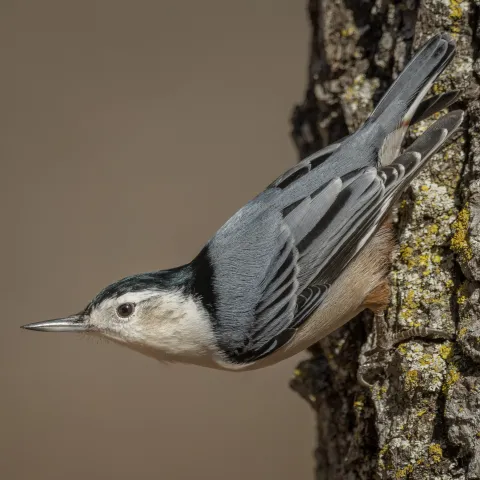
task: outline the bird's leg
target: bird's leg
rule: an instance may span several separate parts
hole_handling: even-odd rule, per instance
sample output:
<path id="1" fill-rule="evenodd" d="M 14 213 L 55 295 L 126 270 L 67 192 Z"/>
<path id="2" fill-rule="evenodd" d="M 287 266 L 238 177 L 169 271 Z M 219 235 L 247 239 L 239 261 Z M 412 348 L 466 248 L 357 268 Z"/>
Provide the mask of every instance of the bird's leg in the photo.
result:
<path id="1" fill-rule="evenodd" d="M 378 352 L 387 351 L 391 348 L 391 341 L 389 337 L 389 333 L 385 318 L 384 312 L 379 312 L 374 315 L 373 322 L 373 326 L 375 342 L 375 347 L 368 351 L 363 354 L 366 356 L 371 356 Z"/>
<path id="2" fill-rule="evenodd" d="M 374 317 L 374 330 L 376 338 L 376 344 L 374 348 L 364 353 L 365 356 L 371 356 L 378 352 L 390 350 L 398 344 L 413 338 L 425 338 L 430 339 L 441 338 L 450 340 L 454 340 L 454 335 L 451 334 L 442 330 L 422 326 L 410 328 L 392 335 L 389 331 L 383 313 L 377 313 Z"/>
<path id="3" fill-rule="evenodd" d="M 389 340 L 388 330 L 385 319 L 384 312 L 379 312 L 374 315 L 373 324 L 373 328 L 375 343 L 374 347 L 364 353 L 365 357 L 370 357 L 376 354 L 383 354 L 375 361 L 369 361 L 360 366 L 357 371 L 357 380 L 359 384 L 367 388 L 371 388 L 373 385 L 369 383 L 365 380 L 365 375 L 379 370 L 383 371 L 385 363 L 385 355 L 390 349 L 391 343 Z"/>
<path id="4" fill-rule="evenodd" d="M 449 340 L 455 340 L 455 335 L 439 329 L 430 328 L 428 327 L 420 326 L 418 327 L 413 327 L 409 329 L 399 332 L 393 335 L 390 340 L 390 344 L 389 348 L 392 348 L 400 343 L 401 343 L 412 338 L 425 338 L 430 339 L 441 338 Z"/>
<path id="5" fill-rule="evenodd" d="M 430 339 L 441 338 L 450 340 L 454 340 L 454 335 L 448 333 L 442 330 L 421 326 L 415 327 L 393 334 L 389 333 L 383 312 L 381 313 L 376 313 L 374 317 L 374 336 L 376 340 L 374 348 L 369 350 L 364 353 L 365 357 L 370 357 L 376 354 L 382 354 L 378 360 L 366 363 L 359 368 L 357 374 L 357 379 L 362 386 L 369 387 L 373 387 L 364 378 L 366 373 L 379 370 L 384 370 L 385 366 L 385 354 L 392 350 L 398 344 L 414 338 L 423 338 Z"/>
<path id="6" fill-rule="evenodd" d="M 367 358 L 377 353 L 384 353 L 388 352 L 390 343 L 389 341 L 388 330 L 384 314 L 390 302 L 391 291 L 389 282 L 386 277 L 368 294 L 363 303 L 364 308 L 371 310 L 374 314 L 373 325 L 374 348 L 364 353 Z M 365 387 L 372 387 L 363 377 L 370 372 L 384 369 L 385 355 L 381 355 L 379 359 L 375 362 L 369 361 L 365 363 L 358 368 L 357 375 L 358 382 Z M 382 227 L 383 230 L 389 232 L 391 229 L 391 224 L 388 220 Z"/>

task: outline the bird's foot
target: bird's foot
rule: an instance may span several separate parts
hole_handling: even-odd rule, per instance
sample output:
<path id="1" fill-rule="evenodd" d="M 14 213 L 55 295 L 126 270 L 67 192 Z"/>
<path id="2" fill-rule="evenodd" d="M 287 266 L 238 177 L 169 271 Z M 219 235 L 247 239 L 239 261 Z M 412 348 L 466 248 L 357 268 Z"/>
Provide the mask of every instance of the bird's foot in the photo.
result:
<path id="1" fill-rule="evenodd" d="M 366 381 L 365 377 L 372 373 L 385 370 L 386 356 L 395 346 L 405 341 L 415 338 L 435 339 L 439 338 L 453 340 L 455 336 L 442 330 L 421 326 L 408 329 L 392 335 L 388 332 L 388 328 L 383 313 L 374 315 L 374 335 L 376 339 L 375 347 L 363 353 L 365 357 L 371 357 L 378 354 L 376 361 L 368 361 L 359 367 L 357 373 L 357 379 L 359 384 L 369 389 L 374 385 Z"/>

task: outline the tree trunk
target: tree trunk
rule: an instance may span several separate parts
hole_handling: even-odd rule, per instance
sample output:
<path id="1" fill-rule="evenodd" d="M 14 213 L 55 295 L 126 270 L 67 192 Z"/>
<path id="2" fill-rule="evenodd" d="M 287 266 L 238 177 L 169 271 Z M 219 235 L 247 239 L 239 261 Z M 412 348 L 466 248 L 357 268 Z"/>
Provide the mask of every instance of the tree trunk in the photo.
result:
<path id="1" fill-rule="evenodd" d="M 291 384 L 312 406 L 317 414 L 317 479 L 327 480 L 372 479 L 480 479 L 480 305 L 480 105 L 478 95 L 480 28 L 478 24 L 480 0 L 309 0 L 309 11 L 312 34 L 308 85 L 304 103 L 296 108 L 292 119 L 293 135 L 301 158 L 357 129 L 416 49 L 436 32 L 449 32 L 457 42 L 457 55 L 433 89 L 436 93 L 451 89 L 463 89 L 460 104 L 468 113 L 463 130 L 456 140 L 434 157 L 400 202 L 395 216 L 399 242 L 391 276 L 393 292 L 391 305 L 385 314 L 392 332 L 420 324 L 457 333 L 455 343 L 415 340 L 407 341 L 383 357 L 383 368 L 374 377 L 374 385 L 370 390 L 360 386 L 356 379 L 357 368 L 367 360 L 361 353 L 372 347 L 371 319 L 366 312 L 312 348 L 312 358 L 299 365 Z M 412 128 L 411 138 L 419 134 L 432 121 L 426 121 Z"/>

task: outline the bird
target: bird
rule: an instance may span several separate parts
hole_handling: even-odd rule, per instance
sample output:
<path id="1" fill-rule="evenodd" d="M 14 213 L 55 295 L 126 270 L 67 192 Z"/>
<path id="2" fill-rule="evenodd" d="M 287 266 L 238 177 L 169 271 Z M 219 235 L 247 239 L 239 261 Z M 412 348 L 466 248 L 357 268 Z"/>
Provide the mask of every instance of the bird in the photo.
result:
<path id="1" fill-rule="evenodd" d="M 409 126 L 449 107 L 459 96 L 459 91 L 449 91 L 423 100 L 435 81 L 451 61 L 455 51 L 455 43 L 446 33 L 438 33 L 425 42 L 392 84 L 364 123 L 357 131 L 303 159 L 275 180 L 225 222 L 190 262 L 178 267 L 127 276 L 102 289 L 79 313 L 60 318 L 23 325 L 24 329 L 48 332 L 79 332 L 102 337 L 163 362 L 188 364 L 230 371 L 254 370 L 275 364 L 308 348 L 349 321 L 364 310 L 370 310 L 380 319 L 390 300 L 389 270 L 396 242 L 392 224 L 392 210 L 402 194 L 431 158 L 452 136 L 462 123 L 464 112 L 456 109 L 441 116 L 409 146 L 401 149 Z M 417 329 L 401 336 L 428 334 L 435 330 Z"/>

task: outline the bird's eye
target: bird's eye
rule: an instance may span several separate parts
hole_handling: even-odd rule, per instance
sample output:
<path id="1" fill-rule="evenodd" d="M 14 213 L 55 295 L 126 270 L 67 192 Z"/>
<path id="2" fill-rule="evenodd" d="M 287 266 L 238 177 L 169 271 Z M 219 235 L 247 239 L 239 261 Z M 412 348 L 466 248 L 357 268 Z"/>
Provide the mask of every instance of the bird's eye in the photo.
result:
<path id="1" fill-rule="evenodd" d="M 124 318 L 131 316 L 134 311 L 135 305 L 132 303 L 125 303 L 118 306 L 117 311 L 118 316 Z"/>

